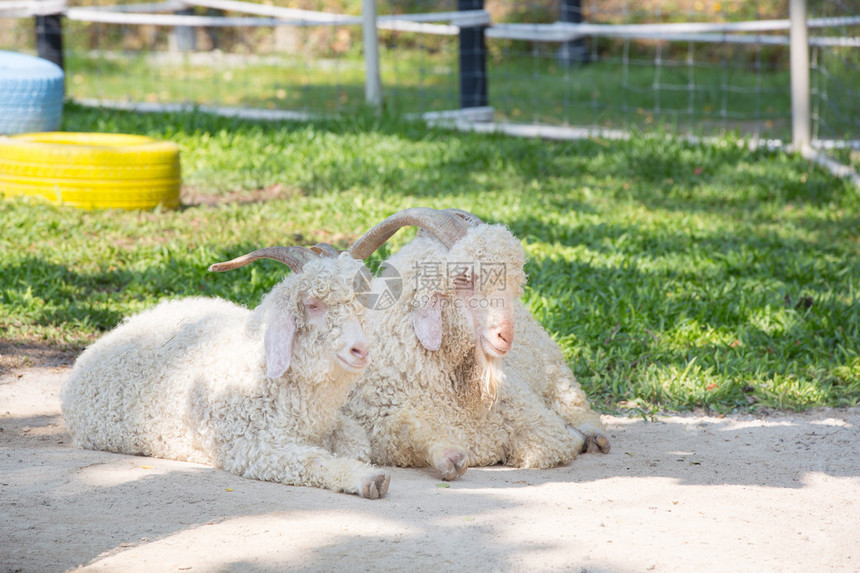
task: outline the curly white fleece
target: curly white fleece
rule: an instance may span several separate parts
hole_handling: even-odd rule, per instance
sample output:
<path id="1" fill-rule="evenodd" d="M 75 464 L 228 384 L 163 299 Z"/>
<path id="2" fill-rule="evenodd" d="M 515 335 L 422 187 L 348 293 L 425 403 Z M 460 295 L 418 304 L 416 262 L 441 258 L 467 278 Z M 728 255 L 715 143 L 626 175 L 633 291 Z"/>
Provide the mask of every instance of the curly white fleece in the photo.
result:
<path id="1" fill-rule="evenodd" d="M 448 480 L 465 471 L 465 464 L 482 466 L 500 463 L 518 467 L 549 467 L 569 462 L 582 451 L 585 437 L 604 432 L 599 416 L 591 410 L 585 396 L 569 370 L 557 345 L 518 300 L 526 278 L 523 272 L 524 256 L 521 243 L 502 225 L 478 225 L 448 251 L 435 238 L 419 236 L 387 260 L 402 273 L 404 292 L 396 307 L 367 314 L 368 332 L 385 350 L 362 375 L 347 404 L 347 412 L 365 427 L 370 437 L 373 463 L 403 466 L 432 466 Z M 500 297 L 515 321 L 515 338 L 512 349 L 505 358 L 487 358 L 476 343 L 475 326 L 458 302 L 456 294 L 451 288 L 443 292 L 443 343 L 437 352 L 425 349 L 417 340 L 410 315 L 411 309 L 431 298 L 434 285 L 424 285 L 414 276 L 422 267 L 467 262 L 504 264 L 506 272 L 504 287 L 476 294 L 480 297 Z M 489 368 L 498 388 L 493 393 L 483 386 Z"/>
<path id="2" fill-rule="evenodd" d="M 351 282 L 362 264 L 345 255 L 337 259 L 319 259 L 306 264 L 303 272 L 289 276 L 276 286 L 253 311 L 221 299 L 193 298 L 168 301 L 128 319 L 88 348 L 78 359 L 62 391 L 62 410 L 76 446 L 80 447 L 211 464 L 246 477 L 295 485 L 308 485 L 361 494 L 376 480 L 379 485 L 380 472 L 364 462 L 335 455 L 347 450 L 356 458 L 370 459 L 366 432 L 339 412 L 358 375 L 340 368 L 331 357 L 339 345 L 340 325 L 346 318 L 362 318 L 363 307 L 356 302 Z M 291 313 L 296 323 L 290 367 L 281 378 L 267 377 L 263 335 L 269 321 L 282 319 L 284 313 Z M 328 307 L 325 333 L 306 325 L 302 299 L 314 295 Z"/>

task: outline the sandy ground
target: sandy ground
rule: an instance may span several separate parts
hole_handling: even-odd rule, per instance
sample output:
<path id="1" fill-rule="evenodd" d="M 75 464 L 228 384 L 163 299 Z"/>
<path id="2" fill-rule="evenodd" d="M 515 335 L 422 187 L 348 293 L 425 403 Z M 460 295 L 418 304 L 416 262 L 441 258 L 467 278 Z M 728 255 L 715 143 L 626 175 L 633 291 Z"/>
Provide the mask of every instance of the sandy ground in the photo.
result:
<path id="1" fill-rule="evenodd" d="M 246 480 L 208 466 L 72 449 L 60 412 L 58 392 L 69 367 L 30 367 L 4 373 L 0 384 L 0 572 L 68 570 L 134 572 L 201 571 L 570 571 L 575 572 L 706 571 L 860 571 L 860 410 L 823 410 L 800 415 L 749 417 L 670 416 L 649 423 L 641 418 L 606 417 L 614 448 L 609 455 L 584 455 L 568 466 L 550 470 L 518 470 L 498 467 L 470 469 L 463 478 L 446 485 L 427 470 L 393 468 L 389 495 L 379 502 L 327 491 Z"/>

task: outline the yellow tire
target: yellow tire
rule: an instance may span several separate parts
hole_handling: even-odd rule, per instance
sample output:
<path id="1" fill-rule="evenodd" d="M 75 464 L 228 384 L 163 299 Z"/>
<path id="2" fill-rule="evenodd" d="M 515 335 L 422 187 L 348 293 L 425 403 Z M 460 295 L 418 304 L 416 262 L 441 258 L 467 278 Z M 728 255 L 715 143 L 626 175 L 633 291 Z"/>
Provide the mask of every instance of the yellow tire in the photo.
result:
<path id="1" fill-rule="evenodd" d="M 36 196 L 60 203 L 88 209 L 111 208 L 136 209 L 149 209 L 160 205 L 166 208 L 178 208 L 181 179 L 179 149 L 175 144 L 137 135 L 84 133 L 48 132 L 0 137 L 0 194 L 7 196 Z"/>

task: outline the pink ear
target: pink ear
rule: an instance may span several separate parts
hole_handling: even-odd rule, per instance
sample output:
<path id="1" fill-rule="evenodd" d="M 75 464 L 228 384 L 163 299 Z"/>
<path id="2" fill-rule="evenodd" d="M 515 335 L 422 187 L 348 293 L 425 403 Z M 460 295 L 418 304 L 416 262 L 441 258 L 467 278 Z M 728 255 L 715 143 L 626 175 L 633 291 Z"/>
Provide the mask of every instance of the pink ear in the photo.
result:
<path id="1" fill-rule="evenodd" d="M 291 359 L 291 349 L 296 327 L 295 320 L 291 313 L 276 310 L 270 313 L 264 336 L 267 370 L 267 375 L 272 378 L 279 378 L 286 372 L 289 367 Z"/>
<path id="2" fill-rule="evenodd" d="M 442 306 L 440 298 L 438 294 L 434 294 L 431 300 L 412 308 L 412 321 L 414 330 L 419 340 L 424 348 L 431 351 L 436 351 L 440 349 L 442 338 L 442 327 L 441 314 Z"/>

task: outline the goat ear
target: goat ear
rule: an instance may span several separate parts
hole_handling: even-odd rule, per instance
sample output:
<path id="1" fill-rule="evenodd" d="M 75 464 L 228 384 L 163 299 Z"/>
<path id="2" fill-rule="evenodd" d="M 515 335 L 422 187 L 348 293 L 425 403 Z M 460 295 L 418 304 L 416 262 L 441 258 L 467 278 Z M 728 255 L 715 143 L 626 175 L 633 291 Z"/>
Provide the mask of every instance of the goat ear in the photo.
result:
<path id="1" fill-rule="evenodd" d="M 264 339 L 267 371 L 267 375 L 272 378 L 279 378 L 286 372 L 290 365 L 293 339 L 296 329 L 295 319 L 289 311 L 273 311 L 268 318 Z"/>
<path id="2" fill-rule="evenodd" d="M 437 293 L 429 300 L 424 304 L 420 304 L 413 307 L 412 312 L 412 318 L 413 328 L 419 340 L 424 348 L 431 351 L 437 351 L 441 347 L 442 335 L 441 298 Z"/>

